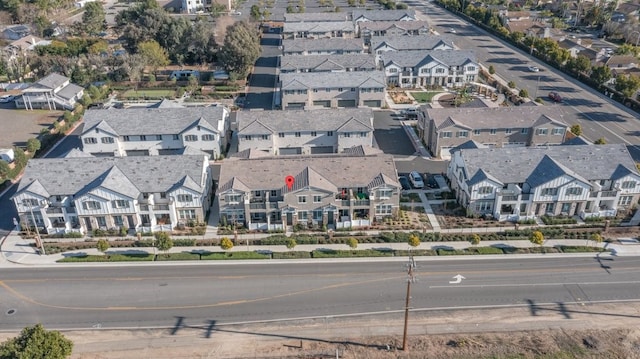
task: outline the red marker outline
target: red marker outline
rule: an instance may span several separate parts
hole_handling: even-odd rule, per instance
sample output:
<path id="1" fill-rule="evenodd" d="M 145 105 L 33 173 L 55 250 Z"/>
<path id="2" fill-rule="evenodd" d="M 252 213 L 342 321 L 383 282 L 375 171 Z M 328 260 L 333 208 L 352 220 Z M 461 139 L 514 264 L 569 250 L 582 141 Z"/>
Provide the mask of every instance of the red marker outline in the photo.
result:
<path id="1" fill-rule="evenodd" d="M 295 179 L 294 178 L 293 176 L 289 175 L 285 177 L 285 182 L 288 188 L 288 190 L 291 190 L 294 184 Z"/>

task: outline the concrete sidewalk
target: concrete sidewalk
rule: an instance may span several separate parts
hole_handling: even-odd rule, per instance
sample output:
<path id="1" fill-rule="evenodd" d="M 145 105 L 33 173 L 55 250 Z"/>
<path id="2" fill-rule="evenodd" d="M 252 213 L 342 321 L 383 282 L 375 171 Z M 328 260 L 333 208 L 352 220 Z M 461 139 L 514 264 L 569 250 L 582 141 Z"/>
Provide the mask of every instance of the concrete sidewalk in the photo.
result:
<path id="1" fill-rule="evenodd" d="M 12 232 L 0 243 L 0 267 L 13 267 L 22 265 L 33 266 L 44 266 L 55 265 L 57 261 L 65 257 L 83 255 L 102 255 L 96 248 L 90 248 L 49 255 L 40 255 L 33 245 L 33 241 L 27 240 Z M 622 239 L 620 244 L 601 243 L 596 246 L 612 249 L 612 255 L 625 256 L 640 256 L 640 242 L 630 239 Z M 253 251 L 274 252 L 286 252 L 291 251 L 283 245 L 246 245 L 238 244 L 227 252 Z M 424 242 L 414 249 L 464 249 L 472 247 L 469 242 Z M 483 241 L 476 247 L 503 247 L 526 248 L 536 247 L 532 243 L 526 240 L 515 240 L 511 241 Z M 410 249 L 407 243 L 359 243 L 357 250 L 372 249 L 406 250 Z M 195 247 L 174 247 L 167 252 L 172 253 L 224 252 L 219 246 L 197 246 Z M 346 244 L 320 244 L 306 245 L 300 244 L 295 247 L 294 251 L 311 251 L 319 249 L 350 250 Z M 110 248 L 107 252 L 112 254 L 139 253 L 158 253 L 153 247 L 136 247 L 134 248 Z M 461 257 L 474 259 L 491 258 L 535 257 L 540 256 L 549 257 L 551 254 L 526 254 L 524 255 L 492 255 L 472 256 L 466 255 Z M 545 241 L 545 246 L 550 247 L 558 245 L 593 245 L 593 243 L 582 240 L 552 240 Z M 553 256 L 592 256 L 596 253 L 579 253 L 577 254 L 558 254 Z M 421 257 L 425 259 L 451 259 L 456 257 L 448 256 L 442 257 Z M 72 266 L 93 265 L 96 263 L 73 263 Z M 107 263 L 113 265 L 123 264 L 123 262 Z M 306 259 L 302 261 L 316 261 L 319 259 Z M 186 263 L 193 263 L 193 261 L 186 261 Z M 344 260 L 353 260 L 351 257 Z M 359 258 L 363 260 L 368 258 Z"/>

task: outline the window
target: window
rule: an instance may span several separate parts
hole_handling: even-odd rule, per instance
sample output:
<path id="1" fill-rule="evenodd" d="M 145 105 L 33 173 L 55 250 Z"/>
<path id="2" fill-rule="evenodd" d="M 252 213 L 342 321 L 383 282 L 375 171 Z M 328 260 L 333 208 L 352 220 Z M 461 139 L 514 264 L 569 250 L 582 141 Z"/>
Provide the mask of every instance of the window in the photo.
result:
<path id="1" fill-rule="evenodd" d="M 148 199 L 150 194 L 145 192 L 146 193 L 142 193 L 143 199 Z"/>
<path id="2" fill-rule="evenodd" d="M 398 69 L 396 68 L 390 68 L 388 69 L 389 73 L 397 73 L 398 71 Z"/>
<path id="3" fill-rule="evenodd" d="M 452 136 L 452 132 L 448 131 L 446 131 L 441 133 L 441 138 L 451 138 Z"/>
<path id="4" fill-rule="evenodd" d="M 269 140 L 269 135 L 263 134 L 265 135 L 261 135 L 261 140 Z"/>
<path id="5" fill-rule="evenodd" d="M 121 216 L 112 216 L 113 220 L 115 226 L 122 226 L 124 222 L 123 221 L 123 217 Z"/>
<path id="6" fill-rule="evenodd" d="M 546 189 L 542 189 L 541 194 L 543 196 L 553 196 L 557 195 L 558 190 L 556 189 L 558 188 L 544 188 Z"/>
<path id="7" fill-rule="evenodd" d="M 22 202 L 23 206 L 30 207 L 34 207 L 39 205 L 39 201 L 36 199 L 24 199 Z"/>
<path id="8" fill-rule="evenodd" d="M 187 209 L 185 210 L 179 210 L 178 213 L 179 219 L 184 220 L 195 220 L 196 218 L 196 211 L 193 209 Z"/>
<path id="9" fill-rule="evenodd" d="M 355 92 L 356 90 L 356 88 L 351 88 L 350 90 L 351 92 Z"/>
<path id="10" fill-rule="evenodd" d="M 162 140 L 162 135 L 155 135 L 155 140 L 160 141 Z"/>
<path id="11" fill-rule="evenodd" d="M 112 203 L 113 208 L 128 208 L 129 206 L 129 201 L 125 200 L 113 200 Z"/>
<path id="12" fill-rule="evenodd" d="M 123 141 L 125 142 L 129 142 L 131 141 L 130 136 L 123 136 Z"/>
<path id="13" fill-rule="evenodd" d="M 464 138 L 468 137 L 468 131 L 458 131 L 457 133 L 457 137 L 461 137 Z"/>
<path id="14" fill-rule="evenodd" d="M 341 92 L 343 91 L 343 88 L 338 88 L 338 91 Z"/>
<path id="15" fill-rule="evenodd" d="M 505 134 L 510 134 L 512 133 L 512 129 L 508 128 L 506 129 L 505 130 Z"/>
<path id="16" fill-rule="evenodd" d="M 298 215 L 298 220 L 301 221 L 306 221 L 308 218 L 308 212 L 306 211 L 300 211 L 296 214 Z"/>
<path id="17" fill-rule="evenodd" d="M 468 66 L 466 70 L 470 72 L 472 72 L 476 70 L 475 66 Z"/>
<path id="18" fill-rule="evenodd" d="M 102 143 L 105 144 L 110 144 L 114 143 L 114 139 L 111 137 L 102 137 L 101 140 Z"/>
<path id="19" fill-rule="evenodd" d="M 492 202 L 482 201 L 481 202 L 477 202 L 475 205 L 475 210 L 476 212 L 480 212 L 491 211 L 492 209 Z"/>
<path id="20" fill-rule="evenodd" d="M 555 211 L 555 203 L 551 202 L 553 203 L 548 203 L 546 204 L 545 213 L 552 213 L 552 215 Z"/>
<path id="21" fill-rule="evenodd" d="M 621 187 L 624 189 L 631 189 L 636 187 L 636 182 L 634 181 L 623 181 Z"/>
<path id="22" fill-rule="evenodd" d="M 312 212 L 312 216 L 313 220 L 318 220 L 318 221 L 323 219 L 323 210 L 313 210 Z"/>
<path id="23" fill-rule="evenodd" d="M 146 141 L 147 140 L 145 135 L 140 135 L 140 140 L 142 141 Z"/>
<path id="24" fill-rule="evenodd" d="M 564 133 L 564 128 L 554 128 L 552 132 L 552 135 L 563 135 Z"/>
<path id="25" fill-rule="evenodd" d="M 445 69 L 441 68 L 436 68 L 435 71 L 436 74 L 440 74 L 445 73 Z"/>
<path id="26" fill-rule="evenodd" d="M 190 202 L 193 200 L 193 196 L 190 194 L 181 194 L 177 195 L 177 201 L 180 202 Z"/>
<path id="27" fill-rule="evenodd" d="M 630 205 L 632 200 L 633 196 L 622 196 L 619 198 L 618 205 L 625 206 Z"/>
<path id="28" fill-rule="evenodd" d="M 368 136 L 367 132 L 360 132 L 359 137 L 364 138 L 366 138 Z"/>
<path id="29" fill-rule="evenodd" d="M 566 195 L 581 195 L 582 193 L 582 188 L 578 187 L 570 187 L 572 188 L 567 188 L 566 193 Z"/>
<path id="30" fill-rule="evenodd" d="M 567 215 L 568 215 L 569 212 L 571 207 L 571 203 L 563 203 L 561 207 L 561 213 Z"/>
<path id="31" fill-rule="evenodd" d="M 520 132 L 522 133 L 520 134 L 528 134 L 528 130 L 530 129 L 526 128 L 522 128 Z"/>
<path id="32" fill-rule="evenodd" d="M 548 129 L 546 128 L 539 128 L 538 130 L 537 128 L 536 134 L 539 135 L 547 135 L 548 133 Z"/>
<path id="33" fill-rule="evenodd" d="M 84 143 L 87 144 L 95 144 L 97 143 L 97 139 L 93 137 L 87 137 L 89 138 L 84 138 Z"/>
<path id="34" fill-rule="evenodd" d="M 314 195 L 313 198 L 313 203 L 320 203 L 322 200 L 322 196 L 320 195 Z"/>
<path id="35" fill-rule="evenodd" d="M 301 137 L 301 132 L 295 132 L 295 137 Z"/>
<path id="36" fill-rule="evenodd" d="M 317 136 L 317 132 L 316 131 L 312 131 L 311 134 L 312 137 L 316 137 Z"/>
<path id="37" fill-rule="evenodd" d="M 197 136 L 195 135 L 186 135 L 184 138 L 185 141 L 189 142 L 193 142 L 197 141 Z"/>
<path id="38" fill-rule="evenodd" d="M 173 140 L 179 140 L 179 135 L 173 135 Z"/>
<path id="39" fill-rule="evenodd" d="M 241 195 L 239 194 L 228 194 L 227 197 L 227 202 L 232 204 L 235 203 L 239 203 L 241 199 Z"/>
<path id="40" fill-rule="evenodd" d="M 276 197 L 277 195 L 277 191 L 275 190 L 271 190 L 270 192 L 270 196 L 272 197 Z"/>
<path id="41" fill-rule="evenodd" d="M 96 220 L 99 227 L 106 227 L 106 217 L 102 216 L 98 216 L 100 217 L 96 217 Z"/>
<path id="42" fill-rule="evenodd" d="M 284 138 L 285 137 L 285 133 L 281 132 L 280 131 L 279 136 L 280 138 Z"/>
<path id="43" fill-rule="evenodd" d="M 478 189 L 478 194 L 489 194 L 493 193 L 493 188 L 490 186 L 483 186 Z"/>
<path id="44" fill-rule="evenodd" d="M 330 88 L 326 88 L 325 91 L 325 92 L 329 92 L 332 90 Z"/>
<path id="45" fill-rule="evenodd" d="M 344 133 L 343 132 L 342 137 L 349 138 L 351 137 L 351 134 L 347 132 L 348 133 Z"/>
<path id="46" fill-rule="evenodd" d="M 211 134 L 206 134 L 201 136 L 202 141 L 214 141 L 215 139 L 215 135 Z"/>
<path id="47" fill-rule="evenodd" d="M 307 197 L 305 196 L 298 196 L 297 199 L 298 199 L 298 203 L 303 204 L 301 203 L 306 203 L 307 201 Z"/>
<path id="48" fill-rule="evenodd" d="M 378 215 L 391 215 L 392 213 L 392 205 L 388 204 L 380 204 L 382 205 L 377 205 L 375 208 L 375 214 Z"/>
<path id="49" fill-rule="evenodd" d="M 99 202 L 95 201 L 86 201 L 84 202 L 83 203 L 83 209 L 88 210 L 97 210 L 101 209 L 101 205 Z"/>
<path id="50" fill-rule="evenodd" d="M 473 131 L 473 134 L 476 135 L 480 135 L 481 133 L 481 131 L 477 129 Z"/>
<path id="51" fill-rule="evenodd" d="M 167 195 L 166 197 L 166 192 L 161 192 L 160 194 L 160 198 L 162 199 L 166 199 Z"/>
<path id="52" fill-rule="evenodd" d="M 390 189 L 379 189 L 378 192 L 378 198 L 381 199 L 387 199 L 392 197 L 393 191 Z"/>
<path id="53" fill-rule="evenodd" d="M 333 131 L 328 131 L 327 134 L 327 136 L 333 136 Z"/>
<path id="54" fill-rule="evenodd" d="M 497 132 L 497 130 L 495 129 L 490 129 L 490 133 L 491 135 L 495 135 Z"/>

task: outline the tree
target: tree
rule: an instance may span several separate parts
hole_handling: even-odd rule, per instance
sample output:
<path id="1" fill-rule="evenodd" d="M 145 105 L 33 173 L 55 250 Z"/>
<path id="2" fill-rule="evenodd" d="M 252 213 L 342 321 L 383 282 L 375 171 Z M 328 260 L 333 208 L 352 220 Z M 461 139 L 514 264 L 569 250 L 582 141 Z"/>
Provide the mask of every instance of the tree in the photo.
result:
<path id="1" fill-rule="evenodd" d="M 509 81 L 508 83 L 508 87 L 512 89 L 516 87 L 516 85 L 514 81 Z"/>
<path id="2" fill-rule="evenodd" d="M 616 76 L 615 83 L 615 89 L 620 92 L 627 98 L 631 98 L 634 94 L 640 87 L 640 77 L 633 75 L 625 75 L 621 74 Z"/>
<path id="3" fill-rule="evenodd" d="M 578 124 L 571 126 L 570 131 L 573 134 L 578 137 L 582 135 L 582 130 L 580 125 Z"/>
<path id="4" fill-rule="evenodd" d="M 90 2 L 85 4 L 84 8 L 84 12 L 82 18 L 82 23 L 76 23 L 80 25 L 76 27 L 81 30 L 80 33 L 89 35 L 94 36 L 106 30 L 106 25 L 105 12 L 102 3 L 98 1 Z"/>
<path id="5" fill-rule="evenodd" d="M 519 97 L 525 98 L 529 97 L 527 96 L 529 95 L 527 90 L 525 89 L 521 89 L 519 92 Z"/>
<path id="6" fill-rule="evenodd" d="M 28 159 L 23 149 L 19 147 L 14 147 L 14 162 L 16 166 L 21 168 L 25 166 L 26 166 Z"/>
<path id="7" fill-rule="evenodd" d="M 286 242 L 286 246 L 289 250 L 293 250 L 297 244 L 298 243 L 294 240 L 296 239 L 291 238 Z"/>
<path id="8" fill-rule="evenodd" d="M 541 246 L 543 245 L 544 241 L 544 235 L 539 231 L 533 231 L 531 234 L 530 238 L 529 238 L 531 243 Z"/>
<path id="9" fill-rule="evenodd" d="M 228 238 L 227 237 L 223 237 L 220 242 L 220 247 L 225 251 L 230 249 L 234 246 L 232 241 Z"/>
<path id="10" fill-rule="evenodd" d="M 155 246 L 158 250 L 166 253 L 168 251 L 172 248 L 174 244 L 173 241 L 170 236 L 169 233 L 163 231 L 161 232 L 156 232 L 154 233 L 155 241 Z"/>
<path id="11" fill-rule="evenodd" d="M 420 238 L 415 234 L 411 234 L 408 239 L 408 243 L 410 246 L 415 248 L 421 244 Z"/>
<path id="12" fill-rule="evenodd" d="M 106 252 L 109 248 L 109 242 L 105 239 L 102 239 L 98 240 L 96 247 L 97 248 L 99 252 L 106 254 Z"/>
<path id="13" fill-rule="evenodd" d="M 603 238 L 601 234 L 596 232 L 596 233 L 591 234 L 589 239 L 594 242 L 594 246 L 596 246 L 603 241 Z"/>
<path id="14" fill-rule="evenodd" d="M 260 20 L 262 15 L 260 9 L 260 7 L 256 4 L 255 4 L 251 6 L 250 11 L 250 15 L 251 19 L 255 21 L 259 21 Z"/>
<path id="15" fill-rule="evenodd" d="M 591 79 L 597 83 L 598 84 L 602 84 L 610 80 L 612 76 L 610 68 L 608 66 L 604 65 L 605 66 L 596 66 L 592 67 L 591 74 Z"/>
<path id="16" fill-rule="evenodd" d="M 594 140 L 594 144 L 598 145 L 602 145 L 606 144 L 606 140 L 602 137 L 600 138 L 595 141 Z"/>
<path id="17" fill-rule="evenodd" d="M 5 178 L 7 178 L 11 170 L 9 165 L 6 161 L 2 160 L 0 160 L 0 183 L 2 183 L 3 182 Z"/>
<path id="18" fill-rule="evenodd" d="M 347 240 L 347 244 L 350 248 L 355 249 L 357 248 L 358 244 L 358 240 L 356 238 L 352 237 L 351 237 Z"/>
<path id="19" fill-rule="evenodd" d="M 496 70 L 495 72 L 495 69 L 493 65 L 490 65 L 488 70 L 490 74 L 495 74 Z"/>
<path id="20" fill-rule="evenodd" d="M 40 324 L 33 326 L 24 328 L 21 332 L 19 336 L 6 341 L 0 345 L 0 359 L 63 359 L 68 357 L 72 354 L 73 342 L 66 338 L 59 331 L 48 331 Z"/>
<path id="21" fill-rule="evenodd" d="M 138 45 L 138 52 L 144 60 L 145 64 L 152 67 L 152 71 L 155 75 L 158 67 L 165 66 L 169 64 L 169 59 L 167 54 L 167 50 L 161 47 L 159 43 L 155 41 L 146 41 L 148 42 L 143 42 Z"/>
<path id="22" fill-rule="evenodd" d="M 475 246 L 479 244 L 481 240 L 481 237 L 477 234 L 473 234 L 470 239 L 471 244 Z"/>
<path id="23" fill-rule="evenodd" d="M 28 138 L 26 145 L 27 151 L 33 154 L 38 150 L 41 148 L 41 143 L 38 139 L 34 138 L 30 138 L 29 140 Z"/>
<path id="24" fill-rule="evenodd" d="M 235 23 L 227 28 L 227 31 L 222 49 L 218 52 L 218 60 L 229 73 L 236 73 L 239 78 L 245 78 L 249 73 L 251 68 L 260 55 L 260 39 L 255 28 L 244 21 Z"/>

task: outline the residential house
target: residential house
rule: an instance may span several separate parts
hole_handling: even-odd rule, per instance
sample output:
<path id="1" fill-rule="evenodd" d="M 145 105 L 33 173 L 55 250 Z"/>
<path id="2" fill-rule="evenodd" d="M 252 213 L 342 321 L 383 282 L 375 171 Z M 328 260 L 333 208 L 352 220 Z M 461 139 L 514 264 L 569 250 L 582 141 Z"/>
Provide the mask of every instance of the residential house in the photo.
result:
<path id="1" fill-rule="evenodd" d="M 448 50 L 454 50 L 454 44 L 448 38 L 436 35 L 419 35 L 417 36 L 397 36 L 377 38 L 373 38 L 369 49 L 371 54 L 375 54 L 377 65 L 380 61 L 380 56 L 386 52 L 391 51 L 403 51 Z"/>
<path id="2" fill-rule="evenodd" d="M 368 226 L 374 221 L 398 214 L 399 207 L 400 185 L 398 181 L 393 156 L 374 151 L 364 151 L 360 148 L 349 153 L 315 156 L 285 156 L 249 159 L 232 157 L 221 164 L 219 187 L 216 192 L 221 224 L 240 224 L 252 230 L 290 230 L 294 228 L 342 229 Z M 284 181 L 289 176 L 293 178 L 291 182 Z"/>
<path id="3" fill-rule="evenodd" d="M 51 44 L 51 40 L 45 40 L 35 36 L 25 36 L 11 42 L 3 48 L 4 53 L 5 53 L 8 60 L 11 61 L 15 60 L 18 56 L 25 56 L 29 52 L 34 50 L 38 46 L 45 46 Z"/>
<path id="4" fill-rule="evenodd" d="M 100 158 L 78 151 L 72 151 L 69 156 L 62 158 L 30 159 L 17 189 L 12 198 L 22 223 L 43 228 L 47 234 L 75 232 L 86 233 L 96 229 L 126 228 L 140 232 L 159 231 L 171 231 L 176 225 L 185 224 L 191 221 L 203 222 L 211 205 L 213 183 L 207 155 L 163 156 L 148 157 L 142 160 L 138 157 L 120 157 Z"/>
<path id="5" fill-rule="evenodd" d="M 531 13 L 528 11 L 509 11 L 507 8 L 498 12 L 498 16 L 501 21 L 503 26 L 509 23 L 514 22 L 530 20 L 531 18 Z"/>
<path id="6" fill-rule="evenodd" d="M 415 10 L 409 9 L 399 9 L 397 10 L 353 10 L 351 16 L 354 23 L 364 22 L 365 21 L 413 21 L 417 20 L 416 14 Z"/>
<path id="7" fill-rule="evenodd" d="M 444 86 L 457 88 L 476 81 L 480 67 L 473 52 L 466 50 L 436 50 L 426 51 L 406 51 L 398 52 L 388 51 L 380 56 L 380 63 L 385 72 L 386 83 L 390 85 L 399 86 L 403 88 L 421 86 Z"/>
<path id="8" fill-rule="evenodd" d="M 211 0 L 181 0 L 181 9 L 182 13 L 191 14 L 204 14 L 205 9 L 211 6 L 212 3 Z"/>
<path id="9" fill-rule="evenodd" d="M 357 29 L 356 27 L 357 36 L 363 39 L 366 45 L 371 45 L 371 39 L 375 37 L 383 37 L 408 36 L 427 35 L 431 33 L 429 24 L 425 21 L 364 21 L 357 23 Z"/>
<path id="10" fill-rule="evenodd" d="M 195 107 L 177 108 L 171 107 L 151 108 L 86 110 L 84 117 L 84 127 L 81 136 L 83 151 L 98 156 L 150 156 L 182 153 L 186 147 L 204 152 L 214 159 L 225 153 L 231 137 L 229 114 L 229 110 L 223 106 Z"/>
<path id="11" fill-rule="evenodd" d="M 614 70 L 618 71 L 623 70 L 638 68 L 638 60 L 635 56 L 631 55 L 613 55 L 609 57 L 605 64 L 613 71 Z"/>
<path id="12" fill-rule="evenodd" d="M 352 21 L 333 22 L 323 21 L 321 22 L 302 22 L 284 23 L 282 34 L 283 39 L 310 39 L 333 38 L 355 38 L 355 27 Z"/>
<path id="13" fill-rule="evenodd" d="M 497 219 L 514 221 L 542 216 L 578 216 L 582 218 L 615 216 L 619 210 L 631 208 L 637 204 L 640 197 L 640 174 L 624 143 L 608 145 L 580 145 L 518 148 L 458 149 L 453 151 L 447 172 L 453 190 L 459 203 L 467 209 L 467 213 L 475 215 L 490 215 Z"/>
<path id="14" fill-rule="evenodd" d="M 384 72 L 380 71 L 359 71 L 357 72 L 288 73 L 280 75 L 281 105 L 283 109 L 301 109 L 312 106 L 334 107 L 380 107 L 384 104 L 385 88 Z"/>
<path id="15" fill-rule="evenodd" d="M 303 13 L 287 13 L 283 14 L 285 23 L 304 22 L 335 22 L 350 21 L 351 19 L 349 12 L 305 12 Z"/>
<path id="16" fill-rule="evenodd" d="M 373 111 L 369 108 L 346 108 L 339 109 L 292 110 L 288 111 L 242 111 L 237 113 L 238 133 L 238 151 L 249 149 L 257 149 L 275 155 L 338 153 L 355 146 L 373 147 Z"/>
<path id="17" fill-rule="evenodd" d="M 558 110 L 539 106 L 520 106 L 516 107 L 478 108 L 422 108 L 422 113 L 418 121 L 418 130 L 429 151 L 435 156 L 445 159 L 450 158 L 450 150 L 470 140 L 492 147 L 513 147 L 557 145 L 563 143 L 568 125 L 556 118 Z"/>
<path id="18" fill-rule="evenodd" d="M 346 54 L 351 54 L 366 53 L 362 39 L 354 38 L 322 38 L 320 39 L 288 39 L 282 40 L 283 55 L 323 55 Z"/>
<path id="19" fill-rule="evenodd" d="M 521 32 L 525 34 L 525 36 L 533 37 L 541 39 L 546 38 L 553 38 L 558 40 L 564 38 L 564 33 L 559 29 L 555 29 L 551 27 L 551 25 L 545 22 L 536 20 L 523 20 L 521 21 L 511 21 L 506 24 L 505 27 L 510 32 Z"/>
<path id="20" fill-rule="evenodd" d="M 31 30 L 29 26 L 25 25 L 14 25 L 6 27 L 2 30 L 2 34 L 3 38 L 12 41 L 18 40 L 27 36 L 31 35 Z"/>
<path id="21" fill-rule="evenodd" d="M 346 54 L 344 55 L 314 55 L 310 56 L 298 55 L 294 55 L 284 56 L 280 58 L 280 73 L 311 72 L 338 72 L 361 71 L 372 71 L 376 70 L 376 65 L 373 57 L 368 54 Z"/>
<path id="22" fill-rule="evenodd" d="M 69 78 L 56 73 L 52 73 L 39 80 L 27 88 L 22 90 L 22 95 L 16 98 L 15 103 L 17 108 L 23 108 L 29 110 L 37 109 L 60 110 L 72 110 L 76 104 L 84 95 L 84 88 L 71 83 Z"/>

